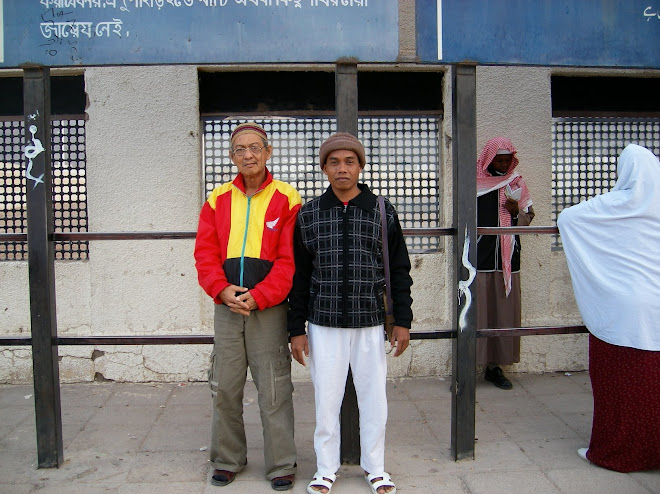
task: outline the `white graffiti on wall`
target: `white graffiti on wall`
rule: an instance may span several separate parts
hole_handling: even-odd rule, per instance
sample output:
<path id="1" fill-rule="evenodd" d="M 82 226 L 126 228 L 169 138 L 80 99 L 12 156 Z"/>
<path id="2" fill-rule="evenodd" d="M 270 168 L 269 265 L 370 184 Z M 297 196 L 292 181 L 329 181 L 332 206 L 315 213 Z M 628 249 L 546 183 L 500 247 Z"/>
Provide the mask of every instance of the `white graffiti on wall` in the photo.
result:
<path id="1" fill-rule="evenodd" d="M 31 144 L 25 145 L 24 154 L 28 160 L 28 164 L 26 170 L 26 178 L 34 182 L 34 189 L 40 183 L 44 184 L 43 178 L 45 174 L 41 174 L 38 178 L 32 175 L 33 159 L 45 150 L 40 140 L 35 137 L 35 135 L 38 129 L 35 125 L 30 125 L 29 130 L 32 135 Z M 35 118 L 32 114 L 29 118 Z"/>
<path id="2" fill-rule="evenodd" d="M 476 276 L 477 272 L 473 265 L 469 262 L 468 258 L 470 242 L 470 238 L 468 234 L 468 230 L 466 225 L 462 259 L 463 266 L 468 270 L 468 280 L 460 280 L 458 283 L 458 297 L 460 303 L 461 296 L 465 295 L 465 305 L 461 311 L 458 323 L 461 332 L 466 328 L 466 315 L 472 303 L 472 295 L 469 288 Z"/>

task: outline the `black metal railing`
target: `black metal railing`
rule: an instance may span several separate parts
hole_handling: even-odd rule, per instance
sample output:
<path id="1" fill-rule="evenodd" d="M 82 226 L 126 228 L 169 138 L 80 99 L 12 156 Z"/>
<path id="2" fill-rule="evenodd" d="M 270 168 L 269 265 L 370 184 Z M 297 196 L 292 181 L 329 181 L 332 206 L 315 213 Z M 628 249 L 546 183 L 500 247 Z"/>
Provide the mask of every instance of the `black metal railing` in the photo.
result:
<path id="1" fill-rule="evenodd" d="M 153 336 L 127 335 L 58 336 L 53 343 L 59 346 L 80 345 L 169 345 L 192 344 L 213 344 L 213 335 L 187 335 L 173 334 Z M 105 232 L 101 233 L 87 232 L 52 233 L 52 241 L 77 241 L 183 239 L 194 239 L 197 232 L 179 231 L 177 232 Z M 551 335 L 587 333 L 586 327 L 581 325 L 574 326 L 536 326 L 532 327 L 477 329 L 476 337 Z M 504 233 L 525 234 L 558 234 L 558 228 L 550 226 L 524 227 L 477 227 L 477 233 L 481 235 L 491 235 Z M 440 329 L 429 331 L 411 331 L 411 340 L 451 339 L 456 337 L 456 329 Z M 404 235 L 452 236 L 456 234 L 456 229 L 450 228 L 403 228 Z M 0 336 L 0 346 L 30 346 L 33 339 L 29 336 Z M 0 233 L 0 241 L 27 241 L 27 234 L 14 234 Z"/>

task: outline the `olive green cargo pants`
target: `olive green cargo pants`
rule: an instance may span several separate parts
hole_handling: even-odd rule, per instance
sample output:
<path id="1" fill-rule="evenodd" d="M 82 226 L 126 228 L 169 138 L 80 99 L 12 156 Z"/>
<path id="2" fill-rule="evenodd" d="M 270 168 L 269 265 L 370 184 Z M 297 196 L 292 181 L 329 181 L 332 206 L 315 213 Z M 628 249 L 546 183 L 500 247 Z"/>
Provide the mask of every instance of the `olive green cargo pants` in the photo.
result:
<path id="1" fill-rule="evenodd" d="M 286 303 L 261 311 L 255 310 L 248 317 L 231 312 L 226 305 L 215 305 L 215 332 L 209 380 L 213 396 L 213 410 L 210 458 L 213 468 L 240 473 L 247 463 L 247 447 L 243 416 L 243 398 L 248 366 L 258 392 L 258 400 L 263 430 L 266 477 L 270 479 L 296 473 L 296 452 L 294 440 L 294 415 L 292 398 L 293 386 L 291 380 L 291 356 L 288 345 L 287 320 L 288 305 Z"/>

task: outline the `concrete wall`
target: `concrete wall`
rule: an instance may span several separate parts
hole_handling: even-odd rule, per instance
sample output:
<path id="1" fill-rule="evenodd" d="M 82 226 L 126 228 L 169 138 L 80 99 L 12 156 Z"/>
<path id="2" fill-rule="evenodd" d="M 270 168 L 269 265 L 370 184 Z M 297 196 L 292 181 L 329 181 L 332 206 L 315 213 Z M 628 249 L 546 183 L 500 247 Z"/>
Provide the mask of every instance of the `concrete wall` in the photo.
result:
<path id="1" fill-rule="evenodd" d="M 95 232 L 144 231 L 194 231 L 202 198 L 202 187 L 199 103 L 196 67 L 188 66 L 87 68 L 84 76 L 89 99 L 87 129 L 87 179 L 89 230 Z M 192 255 L 193 240 L 90 241 L 90 261 L 56 262 L 58 330 L 61 335 L 111 335 L 212 334 L 212 303 L 197 285 Z M 519 148 L 521 167 L 534 196 L 538 224 L 549 224 L 551 169 L 549 73 L 546 69 L 512 68 L 478 68 L 478 139 L 480 147 L 491 135 L 507 134 Z M 210 346 L 60 347 L 62 381 L 103 379 L 138 381 L 204 380 Z M 548 236 L 526 237 L 524 257 L 525 324 L 546 324 L 578 319 L 565 306 L 567 279 L 560 262 L 553 260 Z M 415 330 L 449 329 L 455 288 L 451 287 L 452 253 L 451 238 L 444 238 L 440 253 L 413 256 Z M 531 337 L 523 339 L 523 360 L 515 369 L 534 372 L 583 368 L 586 364 L 584 338 L 578 337 Z M 0 298 L 3 333 L 29 332 L 27 263 L 0 262 L 3 288 Z M 451 341 L 413 341 L 410 351 L 389 363 L 391 376 L 424 375 L 448 375 L 451 368 Z M 441 174 L 443 206 L 442 226 L 452 226 L 451 126 L 451 72 L 446 72 L 444 89 L 446 110 L 441 139 L 443 167 Z M 31 357 L 29 349 L 13 348 L 0 351 L 0 382 L 26 382 L 31 378 Z M 295 363 L 295 379 L 308 379 L 307 370 Z M 557 297 L 550 296 L 554 285 Z"/>
<path id="2" fill-rule="evenodd" d="M 195 231 L 202 198 L 201 150 L 197 68 L 192 66 L 164 67 L 89 68 L 85 70 L 85 85 L 89 100 L 86 129 L 87 177 L 89 232 L 150 231 Z M 90 241 L 89 261 L 56 261 L 56 285 L 58 332 L 62 335 L 124 335 L 199 334 L 209 331 L 209 318 L 205 316 L 206 299 L 198 288 L 193 257 L 193 240 L 140 240 L 136 241 Z M 105 379 L 133 381 L 205 379 L 209 349 L 204 346 L 84 347 L 62 346 L 59 350 L 62 381 Z M 2 286 L 0 293 L 1 320 L 0 333 L 30 332 L 27 266 L 25 262 L 0 262 Z M 31 379 L 31 356 L 29 350 L 13 348 L 0 351 L 0 382 L 25 382 Z"/>
<path id="3" fill-rule="evenodd" d="M 152 66 L 148 67 L 98 67 L 84 69 L 87 98 L 87 180 L 89 232 L 149 231 L 195 231 L 203 187 L 197 68 L 193 66 Z M 212 334 L 212 302 L 197 285 L 192 240 L 144 240 L 136 241 L 91 241 L 89 261 L 56 261 L 56 285 L 58 328 L 61 335 L 123 335 Z M 477 154 L 488 139 L 499 134 L 511 138 L 517 148 L 521 171 L 531 189 L 536 214 L 534 225 L 551 225 L 551 110 L 550 87 L 551 69 L 528 67 L 477 67 Z M 205 381 L 210 345 L 167 346 L 91 346 L 59 348 L 61 381 L 67 382 L 109 379 L 120 381 Z M 580 324 L 562 252 L 551 252 L 549 235 L 525 235 L 522 240 L 523 326 Z M 413 256 L 414 330 L 449 329 L 456 290 L 452 285 L 452 238 L 444 238 L 440 253 Z M 400 63 L 390 65 L 387 70 L 445 70 L 443 93 L 445 112 L 439 143 L 442 157 L 441 184 L 442 227 L 452 226 L 451 67 L 415 66 L 414 1 L 400 0 Z M 533 372 L 583 370 L 587 365 L 586 335 L 544 337 L 532 336 L 522 338 L 522 359 L 510 371 Z M 0 267 L 0 334 L 30 334 L 27 262 L 1 262 Z M 390 376 L 448 375 L 451 371 L 451 341 L 413 341 L 409 352 L 389 362 Z M 29 348 L 0 348 L 0 383 L 22 383 L 31 381 L 31 353 Z M 294 380 L 309 379 L 307 370 L 294 362 Z M 585 71 L 600 75 L 623 71 Z M 1 71 L 0 76 L 18 74 Z"/>

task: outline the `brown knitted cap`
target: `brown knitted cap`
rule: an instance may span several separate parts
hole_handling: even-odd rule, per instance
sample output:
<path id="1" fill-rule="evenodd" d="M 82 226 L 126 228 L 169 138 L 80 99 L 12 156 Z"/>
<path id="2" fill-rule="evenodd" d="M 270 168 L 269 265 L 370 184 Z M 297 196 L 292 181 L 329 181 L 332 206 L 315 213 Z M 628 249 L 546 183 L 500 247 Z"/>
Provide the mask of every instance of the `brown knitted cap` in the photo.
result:
<path id="1" fill-rule="evenodd" d="M 319 158 L 321 167 L 323 170 L 328 155 L 334 151 L 341 150 L 347 150 L 355 152 L 359 160 L 361 168 L 365 168 L 365 151 L 364 147 L 358 139 L 350 133 L 340 132 L 332 135 L 322 144 L 319 153 Z"/>
<path id="2" fill-rule="evenodd" d="M 268 139 L 266 132 L 261 126 L 254 122 L 247 122 L 239 125 L 235 128 L 231 135 L 231 140 L 232 146 L 235 139 L 240 135 L 247 133 L 253 133 L 258 135 L 267 141 Z"/>

